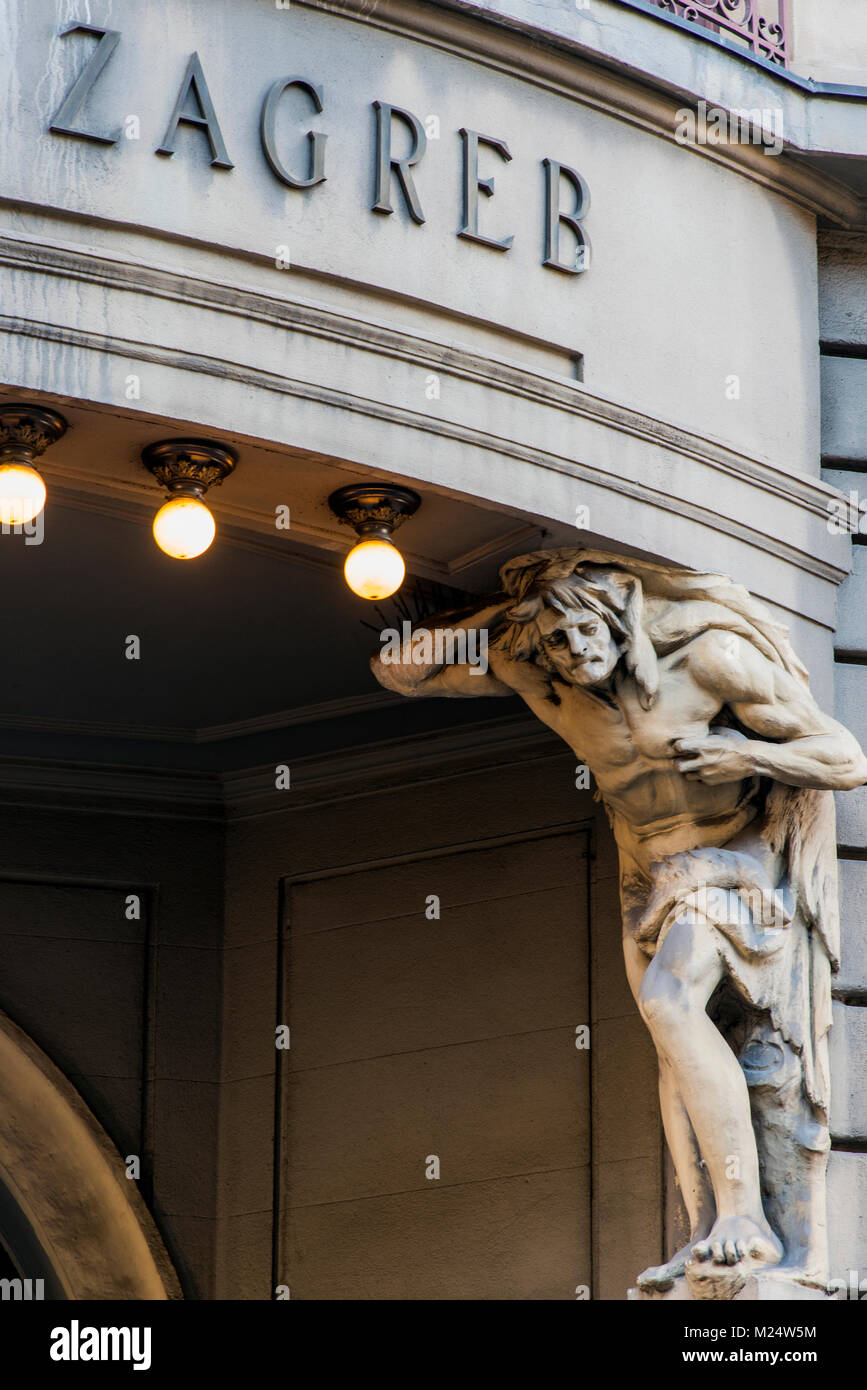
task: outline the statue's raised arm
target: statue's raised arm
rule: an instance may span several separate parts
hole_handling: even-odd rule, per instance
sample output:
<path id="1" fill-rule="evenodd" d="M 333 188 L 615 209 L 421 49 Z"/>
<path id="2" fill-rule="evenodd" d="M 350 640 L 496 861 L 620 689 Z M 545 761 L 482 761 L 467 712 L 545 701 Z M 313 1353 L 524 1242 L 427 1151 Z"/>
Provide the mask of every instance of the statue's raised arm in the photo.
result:
<path id="1" fill-rule="evenodd" d="M 385 629 L 380 646 L 371 658 L 371 668 L 378 682 L 387 689 L 409 697 L 440 697 L 507 696 L 515 693 L 514 687 L 493 674 L 490 663 L 490 638 L 501 629 L 510 600 L 504 596 L 463 610 L 439 613 L 416 623 L 414 627 L 404 624 L 402 630 Z"/>

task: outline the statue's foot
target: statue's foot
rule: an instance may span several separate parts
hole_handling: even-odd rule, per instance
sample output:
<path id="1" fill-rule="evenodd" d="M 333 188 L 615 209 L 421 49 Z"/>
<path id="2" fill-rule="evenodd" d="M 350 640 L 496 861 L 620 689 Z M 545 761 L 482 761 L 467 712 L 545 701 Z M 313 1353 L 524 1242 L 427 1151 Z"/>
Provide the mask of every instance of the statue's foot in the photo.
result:
<path id="1" fill-rule="evenodd" d="M 676 1280 L 685 1274 L 687 1263 L 692 1253 L 692 1244 L 688 1243 L 674 1254 L 668 1261 L 658 1266 L 649 1267 L 639 1275 L 636 1282 L 638 1287 L 644 1292 L 665 1291 L 671 1288 Z"/>
<path id="2" fill-rule="evenodd" d="M 689 1261 L 700 1264 L 710 1261 L 717 1265 L 749 1264 L 750 1268 L 777 1265 L 783 1257 L 783 1246 L 764 1218 L 758 1221 L 746 1216 L 733 1217 L 718 1218 L 708 1236 L 692 1244 Z"/>
<path id="3" fill-rule="evenodd" d="M 685 1270 L 688 1283 L 695 1298 L 724 1300 L 731 1299 L 744 1287 L 750 1274 L 779 1264 L 783 1255 L 782 1245 L 764 1219 L 758 1221 L 745 1216 L 718 1218 L 708 1237 L 693 1243 Z"/>

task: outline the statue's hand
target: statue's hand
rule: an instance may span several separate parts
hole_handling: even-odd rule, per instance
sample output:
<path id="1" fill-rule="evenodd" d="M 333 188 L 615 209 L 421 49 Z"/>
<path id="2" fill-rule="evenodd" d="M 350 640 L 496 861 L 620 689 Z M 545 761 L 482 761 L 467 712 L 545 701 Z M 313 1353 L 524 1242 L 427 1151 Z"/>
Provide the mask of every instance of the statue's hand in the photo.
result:
<path id="1" fill-rule="evenodd" d="M 743 780 L 756 774 L 757 770 L 750 751 L 750 740 L 736 730 L 719 728 L 702 738 L 686 737 L 674 741 L 678 770 L 689 780 L 698 780 L 710 785 Z"/>

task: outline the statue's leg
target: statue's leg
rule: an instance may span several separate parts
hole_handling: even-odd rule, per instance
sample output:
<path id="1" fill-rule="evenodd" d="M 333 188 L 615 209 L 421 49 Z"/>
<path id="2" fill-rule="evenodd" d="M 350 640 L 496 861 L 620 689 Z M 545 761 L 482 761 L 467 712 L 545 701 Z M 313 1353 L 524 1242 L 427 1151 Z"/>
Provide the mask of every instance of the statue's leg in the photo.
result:
<path id="1" fill-rule="evenodd" d="M 674 1070 L 666 1060 L 660 1058 L 659 1077 L 659 1090 L 664 1131 L 673 1160 L 681 1193 L 690 1223 L 691 1240 L 698 1239 L 709 1234 L 716 1215 L 714 1195 L 707 1168 L 703 1162 L 694 1130 L 678 1087 Z"/>
<path id="2" fill-rule="evenodd" d="M 647 968 L 639 993 L 639 1006 L 660 1056 L 670 1068 L 712 1180 L 717 1216 L 709 1236 L 692 1244 L 692 1258 L 731 1266 L 748 1259 L 751 1265 L 779 1263 L 783 1248 L 766 1220 L 761 1203 L 758 1159 L 745 1077 L 733 1053 L 705 1010 L 724 970 L 713 929 L 700 914 L 685 908 Z"/>
<path id="3" fill-rule="evenodd" d="M 664 1131 L 690 1224 L 690 1241 L 661 1265 L 648 1267 L 637 1279 L 640 1288 L 664 1290 L 671 1287 L 675 1279 L 683 1275 L 694 1242 L 709 1235 L 715 1215 L 713 1192 L 706 1168 L 702 1161 L 694 1131 L 678 1089 L 674 1072 L 664 1057 L 659 1054 L 659 1099 Z M 642 982 L 650 961 L 628 933 L 624 938 L 624 952 L 627 975 L 634 997 L 638 1000 Z"/>

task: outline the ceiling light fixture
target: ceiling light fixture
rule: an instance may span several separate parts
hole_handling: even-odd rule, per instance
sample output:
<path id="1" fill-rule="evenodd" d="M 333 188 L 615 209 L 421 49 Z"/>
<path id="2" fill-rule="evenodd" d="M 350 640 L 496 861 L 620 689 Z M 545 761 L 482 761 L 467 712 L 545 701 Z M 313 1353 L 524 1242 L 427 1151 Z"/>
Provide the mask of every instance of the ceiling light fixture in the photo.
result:
<path id="1" fill-rule="evenodd" d="M 67 422 L 59 413 L 46 407 L 27 403 L 0 405 L 0 523 L 5 527 L 19 526 L 34 520 L 43 509 L 46 498 L 45 484 L 33 461 L 66 432 Z"/>
<path id="2" fill-rule="evenodd" d="M 351 590 L 360 597 L 371 600 L 385 599 L 397 591 L 406 575 L 403 557 L 391 540 L 392 532 L 419 509 L 421 497 L 409 488 L 386 484 L 374 483 L 351 485 L 340 488 L 329 496 L 329 505 L 342 522 L 352 526 L 359 537 L 359 542 L 349 553 L 344 564 L 344 575 Z"/>
<path id="3" fill-rule="evenodd" d="M 170 494 L 170 498 L 159 510 L 154 518 L 153 533 L 158 546 L 170 557 L 182 559 L 194 558 L 204 553 L 212 543 L 216 530 L 214 518 L 202 499 L 209 488 L 222 482 L 237 466 L 238 453 L 229 446 L 199 439 L 179 438 L 152 443 L 142 450 L 142 463 Z"/>

